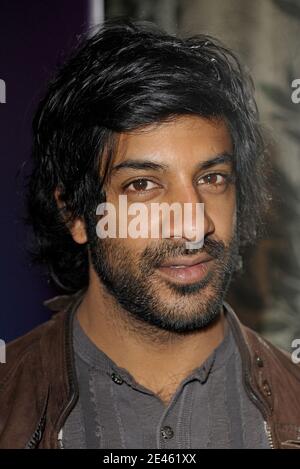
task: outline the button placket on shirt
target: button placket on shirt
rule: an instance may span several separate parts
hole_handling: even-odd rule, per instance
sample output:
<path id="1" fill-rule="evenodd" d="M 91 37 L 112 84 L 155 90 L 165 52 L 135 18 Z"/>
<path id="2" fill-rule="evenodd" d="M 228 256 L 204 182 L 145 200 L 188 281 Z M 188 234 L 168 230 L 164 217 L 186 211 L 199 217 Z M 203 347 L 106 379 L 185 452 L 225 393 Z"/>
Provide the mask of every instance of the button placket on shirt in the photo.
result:
<path id="1" fill-rule="evenodd" d="M 175 432 L 172 426 L 169 424 L 164 425 L 163 422 L 169 419 L 170 415 L 171 412 L 172 414 L 173 409 L 176 404 L 179 395 L 181 395 L 182 391 L 183 388 L 181 387 L 179 392 L 179 388 L 176 393 L 167 407 L 164 412 L 160 422 L 160 427 L 159 434 L 160 436 L 159 441 L 158 448 L 165 448 L 169 447 L 168 442 L 170 442 L 174 439 L 175 435 Z"/>
<path id="2" fill-rule="evenodd" d="M 203 385 L 207 379 L 214 364 L 216 356 L 216 353 L 214 353 L 208 362 L 207 362 L 198 369 L 196 373 L 196 379 L 200 381 Z M 168 446 L 168 442 L 173 440 L 175 433 L 171 425 L 162 425 L 160 428 L 160 440 L 161 444 L 158 446 L 163 448 Z M 177 400 L 179 393 L 178 389 L 176 393 L 173 397 L 172 400 L 164 413 L 164 415 L 161 422 L 164 422 L 166 420 L 167 416 L 172 410 Z M 191 380 L 190 376 L 180 389 L 181 394 L 184 386 L 189 384 Z"/>
<path id="3" fill-rule="evenodd" d="M 173 438 L 174 434 L 172 427 L 168 426 L 163 426 L 161 429 L 161 435 L 165 440 L 169 440 L 169 439 Z"/>

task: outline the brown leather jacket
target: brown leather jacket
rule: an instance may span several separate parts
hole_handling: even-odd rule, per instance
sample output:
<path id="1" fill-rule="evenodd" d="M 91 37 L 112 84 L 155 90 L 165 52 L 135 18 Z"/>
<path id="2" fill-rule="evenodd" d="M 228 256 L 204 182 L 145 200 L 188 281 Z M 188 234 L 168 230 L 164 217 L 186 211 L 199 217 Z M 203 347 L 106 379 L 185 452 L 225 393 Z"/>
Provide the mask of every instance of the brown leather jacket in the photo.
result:
<path id="1" fill-rule="evenodd" d="M 45 302 L 50 309 L 57 311 L 49 321 L 10 343 L 7 347 L 6 364 L 0 364 L 0 448 L 62 448 L 59 433 L 67 417 L 77 400 L 78 394 L 72 346 L 72 322 L 75 312 L 84 292 L 80 291 L 71 296 L 59 296 Z M 242 325 L 229 305 L 224 303 L 230 323 L 239 347 L 242 359 L 244 385 L 249 397 L 262 413 L 265 423 L 265 427 L 271 448 L 300 448 L 300 367 L 292 363 L 290 356 L 269 343 L 254 332 Z"/>

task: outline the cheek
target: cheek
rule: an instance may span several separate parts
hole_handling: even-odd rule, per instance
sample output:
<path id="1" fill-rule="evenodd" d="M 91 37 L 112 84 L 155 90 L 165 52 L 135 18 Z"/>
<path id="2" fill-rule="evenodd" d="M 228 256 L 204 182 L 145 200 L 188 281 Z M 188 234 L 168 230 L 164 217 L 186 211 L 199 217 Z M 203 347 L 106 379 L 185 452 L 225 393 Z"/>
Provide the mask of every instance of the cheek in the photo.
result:
<path id="1" fill-rule="evenodd" d="M 136 238 L 136 239 L 129 237 L 123 239 L 119 238 L 118 237 L 115 241 L 118 245 L 119 247 L 123 248 L 124 251 L 128 253 L 135 259 L 139 257 L 144 250 L 148 247 L 151 242 L 151 239 L 141 238 Z"/>
<path id="2" fill-rule="evenodd" d="M 221 199 L 217 201 L 215 200 L 208 204 L 207 205 L 207 211 L 209 216 L 212 220 L 214 224 L 215 228 L 215 234 L 217 238 L 225 241 L 231 239 L 235 229 L 236 223 L 236 203 L 235 190 L 232 190 Z"/>

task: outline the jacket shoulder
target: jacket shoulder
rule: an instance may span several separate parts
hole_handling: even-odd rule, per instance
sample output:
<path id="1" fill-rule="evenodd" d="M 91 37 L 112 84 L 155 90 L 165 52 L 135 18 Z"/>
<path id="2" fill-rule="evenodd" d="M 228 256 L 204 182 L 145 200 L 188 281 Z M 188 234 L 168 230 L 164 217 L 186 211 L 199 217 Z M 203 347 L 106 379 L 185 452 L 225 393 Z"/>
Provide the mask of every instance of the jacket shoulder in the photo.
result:
<path id="1" fill-rule="evenodd" d="M 300 365 L 293 363 L 291 354 L 274 345 L 257 333 L 249 329 L 244 326 L 244 333 L 249 346 L 252 364 L 252 383 L 267 403 L 272 417 L 273 434 L 278 442 L 282 442 L 283 448 L 285 444 L 293 444 L 290 446 L 299 448 L 299 442 L 298 437 L 300 430 Z"/>
<path id="2" fill-rule="evenodd" d="M 20 366 L 24 366 L 28 368 L 33 364 L 33 360 L 36 364 L 40 357 L 40 345 L 41 341 L 45 335 L 50 335 L 57 330 L 65 315 L 65 311 L 61 311 L 56 313 L 47 321 L 36 327 L 22 336 L 8 343 L 6 347 L 6 358 L 5 363 L 0 363 L 0 391 L 9 379 Z"/>
<path id="3" fill-rule="evenodd" d="M 7 344 L 6 349 L 6 362 L 0 364 L 0 391 L 11 376 L 14 376 L 14 371 L 18 369 L 24 368 L 28 370 L 33 367 L 36 369 L 41 369 L 43 364 L 43 354 L 47 354 L 51 357 L 51 347 L 59 343 L 63 329 L 63 323 L 70 306 L 79 299 L 84 291 L 80 290 L 73 295 L 59 295 L 44 301 L 44 305 L 53 312 L 52 317 L 47 321 L 36 327 L 27 333 Z"/>
<path id="4" fill-rule="evenodd" d="M 67 401 L 69 394 L 69 385 L 66 352 L 68 346 L 67 339 L 72 312 L 74 310 L 76 294 L 56 297 L 44 303 L 49 309 L 56 312 L 51 319 L 36 327 L 26 334 L 9 343 L 6 352 L 6 363 L 0 365 L 0 448 L 26 448 L 46 424 L 48 437 L 60 413 L 62 404 Z M 47 418 L 45 418 L 47 408 Z"/>
<path id="5" fill-rule="evenodd" d="M 292 355 L 286 351 L 275 345 L 259 334 L 246 326 L 243 326 L 247 340 L 257 365 L 260 365 L 261 368 L 264 367 L 264 363 L 263 358 L 265 358 L 266 364 L 273 369 L 273 372 L 281 370 L 289 374 L 300 384 L 300 363 L 294 363 L 292 359 Z"/>

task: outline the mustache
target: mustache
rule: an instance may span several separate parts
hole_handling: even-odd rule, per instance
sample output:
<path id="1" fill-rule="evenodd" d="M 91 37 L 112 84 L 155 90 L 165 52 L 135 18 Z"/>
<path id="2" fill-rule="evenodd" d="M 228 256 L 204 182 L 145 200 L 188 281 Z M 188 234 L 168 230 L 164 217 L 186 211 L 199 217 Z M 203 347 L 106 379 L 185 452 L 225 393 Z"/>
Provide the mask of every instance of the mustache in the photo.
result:
<path id="1" fill-rule="evenodd" d="M 143 252 L 141 257 L 142 261 L 151 266 L 155 268 L 160 266 L 164 261 L 173 257 L 188 256 L 194 256 L 201 253 L 206 253 L 213 258 L 217 259 L 223 257 L 226 251 L 226 247 L 223 241 L 217 241 L 213 239 L 207 238 L 204 242 L 202 247 L 198 249 L 187 249 L 184 243 L 178 244 L 174 244 L 174 241 L 167 240 L 163 240 L 159 245 L 154 247 L 148 246 Z"/>

